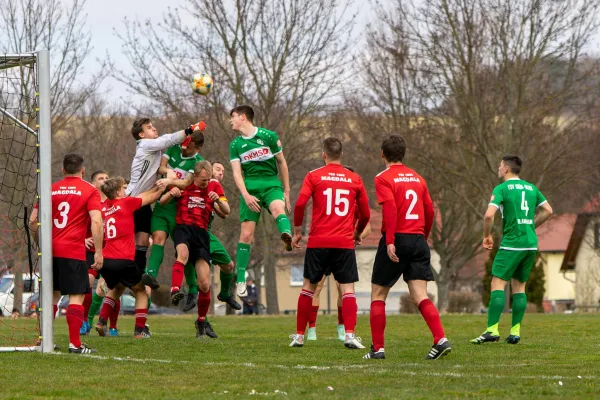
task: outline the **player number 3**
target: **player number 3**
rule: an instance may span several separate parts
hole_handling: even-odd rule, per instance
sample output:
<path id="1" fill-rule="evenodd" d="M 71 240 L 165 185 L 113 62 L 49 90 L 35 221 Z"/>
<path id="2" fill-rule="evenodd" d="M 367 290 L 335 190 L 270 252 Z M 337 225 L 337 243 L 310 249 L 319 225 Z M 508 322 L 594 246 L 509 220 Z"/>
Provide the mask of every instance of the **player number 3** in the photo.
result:
<path id="1" fill-rule="evenodd" d="M 341 189 L 335 190 L 335 208 L 333 208 L 333 189 L 329 188 L 322 192 L 327 197 L 326 215 L 331 215 L 333 209 L 336 215 L 343 217 L 347 215 L 349 210 L 349 199 L 342 196 L 351 194 L 349 190 Z"/>
<path id="2" fill-rule="evenodd" d="M 70 206 L 68 202 L 62 202 L 58 205 L 59 217 L 60 215 L 60 220 L 57 218 L 53 219 L 53 222 L 56 228 L 61 229 L 65 227 L 67 223 L 68 219 L 68 215 L 70 208 Z"/>

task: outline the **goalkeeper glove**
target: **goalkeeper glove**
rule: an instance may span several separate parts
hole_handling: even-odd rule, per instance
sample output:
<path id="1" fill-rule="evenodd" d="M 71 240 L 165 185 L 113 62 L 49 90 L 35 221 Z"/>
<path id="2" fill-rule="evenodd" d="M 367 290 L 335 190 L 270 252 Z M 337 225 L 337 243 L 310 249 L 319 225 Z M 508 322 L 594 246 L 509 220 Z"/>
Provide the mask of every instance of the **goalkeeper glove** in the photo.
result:
<path id="1" fill-rule="evenodd" d="M 192 134 L 196 131 L 200 131 L 203 132 L 206 128 L 206 123 L 203 121 L 199 121 L 201 122 L 196 123 L 185 129 L 184 133 L 188 136 Z"/>

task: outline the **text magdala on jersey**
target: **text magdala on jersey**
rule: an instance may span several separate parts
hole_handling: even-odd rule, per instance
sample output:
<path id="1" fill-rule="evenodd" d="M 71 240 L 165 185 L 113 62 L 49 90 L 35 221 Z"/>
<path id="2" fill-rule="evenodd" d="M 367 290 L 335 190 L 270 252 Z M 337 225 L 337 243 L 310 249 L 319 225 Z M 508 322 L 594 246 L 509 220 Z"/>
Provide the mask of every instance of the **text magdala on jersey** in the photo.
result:
<path id="1" fill-rule="evenodd" d="M 411 182 L 420 182 L 420 180 L 417 176 L 416 178 L 413 173 L 398 173 L 398 177 L 393 178 L 394 183 Z"/>

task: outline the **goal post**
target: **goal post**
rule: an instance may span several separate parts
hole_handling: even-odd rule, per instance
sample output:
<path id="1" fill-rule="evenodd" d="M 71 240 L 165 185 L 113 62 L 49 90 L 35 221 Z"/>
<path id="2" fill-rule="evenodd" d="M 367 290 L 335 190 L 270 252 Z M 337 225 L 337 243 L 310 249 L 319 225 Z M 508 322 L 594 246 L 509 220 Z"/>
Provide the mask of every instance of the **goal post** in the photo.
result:
<path id="1" fill-rule="evenodd" d="M 53 322 L 54 318 L 53 306 L 51 192 L 52 173 L 51 168 L 51 146 L 50 63 L 48 50 L 40 50 L 35 52 L 19 54 L 0 54 L 0 220 L 3 224 L 0 229 L 0 312 L 4 311 L 0 323 L 0 351 L 35 351 L 50 352 L 54 350 Z M 37 247 L 32 247 L 28 229 L 29 215 L 37 202 L 37 219 L 39 243 Z M 28 298 L 26 303 L 25 294 L 26 289 Z"/>

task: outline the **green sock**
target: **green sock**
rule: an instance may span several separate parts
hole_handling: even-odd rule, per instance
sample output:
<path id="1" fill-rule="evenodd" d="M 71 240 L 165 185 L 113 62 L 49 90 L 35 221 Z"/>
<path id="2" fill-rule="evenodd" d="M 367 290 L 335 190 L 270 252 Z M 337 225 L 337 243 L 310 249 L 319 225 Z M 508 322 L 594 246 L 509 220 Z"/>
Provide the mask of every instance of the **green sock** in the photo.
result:
<path id="1" fill-rule="evenodd" d="M 184 272 L 185 277 L 187 285 L 188 285 L 188 293 L 193 294 L 197 294 L 198 292 L 197 278 L 195 268 L 191 263 L 189 263 L 185 265 Z"/>
<path id="2" fill-rule="evenodd" d="M 236 254 L 237 276 L 237 283 L 241 283 L 245 282 L 246 277 L 245 276 L 247 266 L 249 262 L 250 256 L 250 244 L 246 244 L 244 243 L 238 242 Z"/>
<path id="3" fill-rule="evenodd" d="M 101 306 L 104 298 L 100 296 L 99 297 L 95 291 L 94 291 L 92 295 L 92 302 L 89 309 L 88 320 L 88 322 L 90 326 L 93 324 L 94 318 Z"/>
<path id="4" fill-rule="evenodd" d="M 510 333 L 511 335 L 520 336 L 520 325 L 524 316 L 526 310 L 527 304 L 527 297 L 526 293 L 515 293 L 512 297 L 512 327 Z"/>
<path id="5" fill-rule="evenodd" d="M 160 267 L 164 257 L 164 246 L 155 244 L 153 244 L 151 248 L 151 253 L 147 268 L 147 273 L 151 275 L 156 278 L 160 269 Z"/>
<path id="6" fill-rule="evenodd" d="M 286 214 L 280 214 L 276 219 L 277 228 L 280 233 L 287 233 L 291 235 L 291 227 L 290 222 Z"/>
<path id="7" fill-rule="evenodd" d="M 504 308 L 505 299 L 505 295 L 504 290 L 496 290 L 491 292 L 490 300 L 488 310 L 488 324 L 487 331 L 494 335 L 498 336 L 499 334 L 498 324 L 502 313 Z"/>
<path id="8" fill-rule="evenodd" d="M 226 273 L 222 271 L 220 271 L 220 275 L 221 287 L 220 294 L 222 298 L 226 298 L 230 296 L 229 292 L 233 278 L 233 273 Z"/>
<path id="9" fill-rule="evenodd" d="M 151 297 L 148 297 L 148 307 L 147 307 L 149 310 L 152 303 Z"/>

